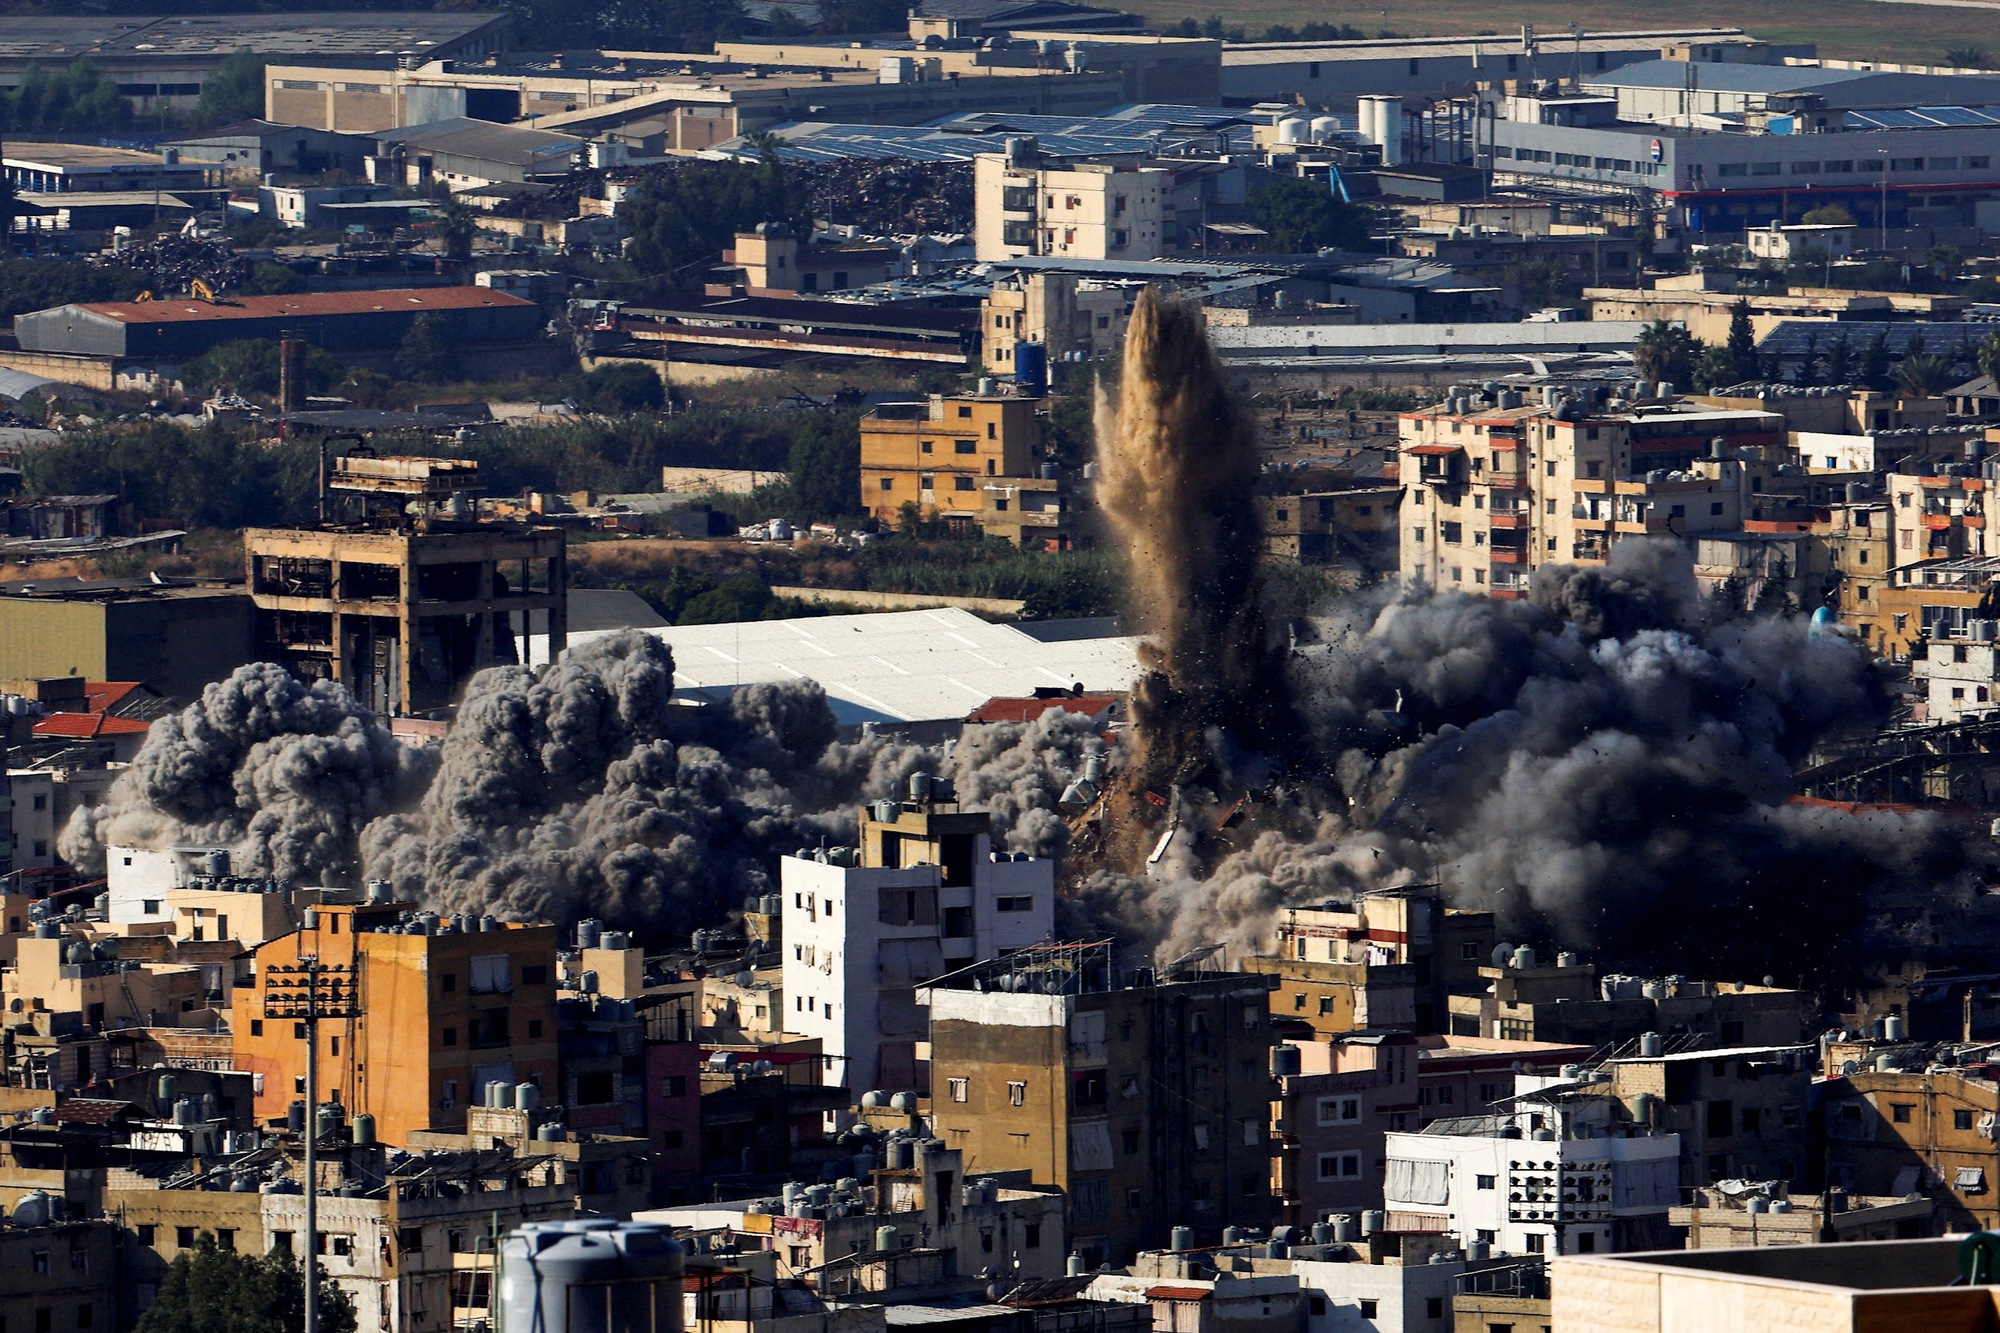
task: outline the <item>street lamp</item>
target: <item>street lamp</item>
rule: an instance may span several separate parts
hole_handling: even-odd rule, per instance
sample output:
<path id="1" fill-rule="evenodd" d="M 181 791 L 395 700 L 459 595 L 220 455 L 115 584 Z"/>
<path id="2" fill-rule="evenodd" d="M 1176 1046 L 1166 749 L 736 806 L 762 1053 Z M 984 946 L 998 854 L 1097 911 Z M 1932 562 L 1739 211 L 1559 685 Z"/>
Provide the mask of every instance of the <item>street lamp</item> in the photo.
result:
<path id="1" fill-rule="evenodd" d="M 316 1118 L 318 1103 L 318 1022 L 322 1019 L 354 1019 L 362 1013 L 358 1003 L 358 970 L 353 964 L 322 964 L 315 955 L 301 954 L 296 964 L 267 966 L 263 977 L 265 1017 L 303 1025 L 306 1044 L 305 1198 L 304 1313 L 303 1333 L 318 1333 L 317 1187 Z"/>

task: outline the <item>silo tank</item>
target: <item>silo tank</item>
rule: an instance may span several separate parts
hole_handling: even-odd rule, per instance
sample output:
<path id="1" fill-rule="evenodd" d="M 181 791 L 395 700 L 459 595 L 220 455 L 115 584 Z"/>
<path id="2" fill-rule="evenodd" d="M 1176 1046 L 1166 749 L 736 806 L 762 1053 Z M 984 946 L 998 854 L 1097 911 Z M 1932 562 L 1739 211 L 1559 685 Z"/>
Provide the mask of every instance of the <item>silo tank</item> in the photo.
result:
<path id="1" fill-rule="evenodd" d="M 666 1228 L 636 1222 L 535 1224 L 510 1234 L 500 1245 L 500 1333 L 681 1333 L 683 1252 Z"/>
<path id="2" fill-rule="evenodd" d="M 1312 118 L 1310 125 L 1312 142 L 1323 144 L 1330 142 L 1334 139 L 1338 131 L 1339 123 L 1337 119 L 1329 114 Z"/>

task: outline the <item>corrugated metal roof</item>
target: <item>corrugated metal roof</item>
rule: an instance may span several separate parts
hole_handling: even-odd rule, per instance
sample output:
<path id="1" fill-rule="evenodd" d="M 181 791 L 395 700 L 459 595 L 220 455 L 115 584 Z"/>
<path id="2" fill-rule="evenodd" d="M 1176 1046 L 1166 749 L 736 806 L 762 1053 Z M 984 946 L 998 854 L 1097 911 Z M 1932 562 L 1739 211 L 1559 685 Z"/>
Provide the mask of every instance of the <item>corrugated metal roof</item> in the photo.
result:
<path id="1" fill-rule="evenodd" d="M 196 299 L 168 299 L 145 302 L 82 303 L 74 307 L 125 324 L 208 322 L 221 320 L 302 318 L 368 313 L 532 307 L 535 303 L 488 288 L 469 286 L 320 293 L 279 296 L 240 296 L 215 305 Z"/>
<path id="2" fill-rule="evenodd" d="M 1030 722 L 1038 719 L 1051 709 L 1093 717 L 1115 707 L 1123 696 L 1110 694 L 1087 694 L 1080 696 L 1008 698 L 992 698 L 968 714 L 966 720 L 973 723 L 1012 722 Z"/>

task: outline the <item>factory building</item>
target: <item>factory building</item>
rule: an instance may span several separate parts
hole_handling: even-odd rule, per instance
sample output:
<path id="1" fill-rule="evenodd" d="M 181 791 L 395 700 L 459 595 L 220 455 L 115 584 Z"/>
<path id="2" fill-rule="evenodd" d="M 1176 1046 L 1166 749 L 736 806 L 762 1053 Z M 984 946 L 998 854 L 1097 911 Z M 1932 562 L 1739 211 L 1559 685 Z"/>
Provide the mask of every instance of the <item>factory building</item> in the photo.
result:
<path id="1" fill-rule="evenodd" d="M 252 528 L 243 533 L 257 649 L 309 679 L 332 679 L 382 714 L 408 715 L 446 707 L 469 678 L 484 667 L 518 660 L 511 617 L 521 615 L 531 634 L 542 634 L 550 661 L 566 646 L 566 560 L 563 534 L 556 527 L 474 520 L 467 499 L 478 490 L 477 465 L 461 460 L 350 455 L 334 461 L 327 487 L 335 501 L 358 499 L 363 512 L 354 520 L 294 529 Z M 421 508 L 421 517 L 409 518 L 407 505 Z"/>
<path id="2" fill-rule="evenodd" d="M 90 581 L 61 578 L 0 583 L 0 679 L 44 679 L 74 676 L 81 679 L 139 681 L 155 694 L 184 703 L 197 697 L 204 686 L 253 659 L 250 602 L 238 587 L 157 585 L 137 580 Z"/>
<path id="3" fill-rule="evenodd" d="M 1769 49 L 1739 29 L 1697 27 L 1538 36 L 1530 26 L 1513 35 L 1407 37 L 1309 42 L 1253 42 L 1229 44 L 1222 53 L 1221 94 L 1228 105 L 1300 101 L 1303 105 L 1348 111 L 1365 95 L 1434 96 L 1481 81 L 1566 79 L 1658 59 L 1664 49 L 1684 49 L 1705 66 L 1760 57 Z M 1811 55 L 1811 46 L 1781 47 L 1784 54 Z"/>
<path id="4" fill-rule="evenodd" d="M 15 320 L 15 338 L 26 351 L 113 358 L 192 359 L 228 341 L 293 337 L 330 350 L 386 350 L 403 341 L 418 317 L 429 315 L 443 320 L 449 340 L 458 345 L 535 339 L 542 326 L 537 304 L 481 286 L 456 287 L 231 297 L 226 301 L 174 298 L 137 302 L 78 303 L 22 314 Z"/>
<path id="5" fill-rule="evenodd" d="M 294 980 L 280 971 L 306 957 L 352 969 L 353 984 L 366 1009 L 360 1017 L 320 1021 L 319 1097 L 352 1115 L 371 1114 L 381 1141 L 401 1146 L 414 1130 L 464 1128 L 469 1106 L 483 1101 L 489 1084 L 533 1085 L 532 1097 L 550 1100 L 557 1085 L 555 927 L 424 915 L 372 896 L 367 904 L 320 903 L 302 927 L 254 949 L 254 982 L 234 991 L 231 1022 L 237 1068 L 259 1076 L 255 1113 L 260 1120 L 281 1119 L 304 1093 L 304 1025 L 265 1016 L 265 998 Z"/>
<path id="6" fill-rule="evenodd" d="M 781 863 L 784 1031 L 820 1040 L 823 1082 L 856 1091 L 921 1089 L 926 1080 L 918 1052 L 929 1026 L 918 988 L 951 972 L 1049 939 L 1054 929 L 1054 863 L 993 849 L 989 814 L 960 809 L 947 782 L 921 775 L 911 780 L 909 799 L 880 800 L 862 811 L 859 846 L 786 857 Z"/>
<path id="7" fill-rule="evenodd" d="M 1040 945 L 955 973 L 920 992 L 930 1003 L 933 1131 L 962 1153 L 971 1172 L 1029 1171 L 1036 1182 L 1061 1187 L 1069 1201 L 1071 1246 L 1087 1267 L 1129 1261 L 1139 1250 L 1167 1245 L 1173 1226 L 1184 1225 L 1211 1245 L 1225 1226 L 1269 1226 L 1279 1211 L 1271 1190 L 1270 1110 L 1275 1090 L 1268 1066 L 1272 1037 L 1268 979 L 1204 967 L 1211 950 L 1166 969 L 1123 976 L 1114 968 L 1108 943 Z"/>
<path id="8" fill-rule="evenodd" d="M 503 13 L 406 11 L 313 11 L 278 13 L 185 12 L 162 17 L 79 12 L 18 13 L 7 16 L 7 45 L 0 52 L 0 90 L 14 91 L 33 67 L 53 70 L 84 57 L 116 80 L 119 93 L 139 116 L 195 109 L 208 79 L 233 52 L 248 52 L 274 59 L 308 55 L 321 59 L 378 57 L 384 52 L 440 59 L 504 50 L 508 44 L 509 16 Z"/>

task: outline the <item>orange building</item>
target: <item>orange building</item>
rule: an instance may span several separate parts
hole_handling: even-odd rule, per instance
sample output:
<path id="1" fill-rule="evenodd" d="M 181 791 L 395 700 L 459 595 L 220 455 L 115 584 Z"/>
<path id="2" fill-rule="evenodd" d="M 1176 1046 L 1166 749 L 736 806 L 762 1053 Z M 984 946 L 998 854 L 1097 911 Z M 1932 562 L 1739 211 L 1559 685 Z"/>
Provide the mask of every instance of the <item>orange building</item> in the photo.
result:
<path id="1" fill-rule="evenodd" d="M 913 504 L 923 516 L 981 522 L 989 511 L 988 491 L 1003 493 L 1021 489 L 1021 481 L 1034 475 L 1042 443 L 1041 402 L 1033 398 L 982 394 L 954 396 L 933 395 L 927 403 L 884 404 L 863 417 L 860 426 L 862 505 L 878 519 L 896 520 L 904 504 Z"/>
<path id="2" fill-rule="evenodd" d="M 358 1018 L 321 1020 L 320 1027 L 319 1099 L 373 1115 L 381 1141 L 400 1146 L 412 1130 L 463 1128 L 466 1108 L 488 1082 L 534 1083 L 553 1093 L 557 1086 L 555 927 L 499 923 L 492 930 L 441 928 L 436 934 L 415 933 L 399 926 L 406 904 L 321 904 L 314 925 L 269 941 L 255 949 L 255 981 L 234 991 L 232 1016 L 236 1069 L 257 1074 L 256 1113 L 261 1120 L 283 1118 L 291 1102 L 304 1096 L 305 1063 L 304 1024 L 263 1017 L 271 969 L 297 963 L 302 955 L 355 968 Z"/>

